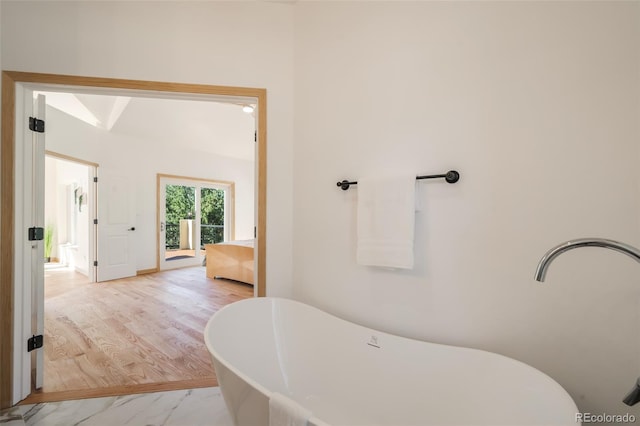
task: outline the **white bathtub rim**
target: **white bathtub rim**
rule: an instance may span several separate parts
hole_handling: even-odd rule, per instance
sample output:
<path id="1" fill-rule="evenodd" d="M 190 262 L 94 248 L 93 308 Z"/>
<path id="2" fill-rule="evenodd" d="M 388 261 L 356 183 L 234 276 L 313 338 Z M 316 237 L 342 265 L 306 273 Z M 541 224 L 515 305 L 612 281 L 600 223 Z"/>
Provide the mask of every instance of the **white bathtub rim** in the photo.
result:
<path id="1" fill-rule="evenodd" d="M 236 367 L 232 365 L 214 349 L 210 341 L 210 337 L 209 329 L 215 317 L 218 313 L 222 312 L 234 303 L 241 303 L 250 300 L 260 300 L 254 297 L 254 298 L 245 299 L 226 305 L 215 313 L 209 320 L 204 330 L 204 337 L 205 343 L 212 356 L 226 368 L 228 369 L 260 393 L 269 400 L 275 392 L 269 390 L 256 381 L 240 371 Z M 317 417 L 312 415 L 308 420 L 308 423 L 312 425 L 326 425 L 326 423 Z M 271 297 L 263 297 L 259 299 L 280 300 L 289 300 L 298 303 L 302 303 L 290 299 Z"/>
<path id="2" fill-rule="evenodd" d="M 228 369 L 252 387 L 269 399 L 275 392 L 268 389 L 233 366 L 212 347 L 209 330 L 216 316 L 222 313 L 233 305 L 248 303 L 264 303 L 264 300 L 268 300 L 278 304 L 280 302 L 298 304 L 317 311 L 346 323 L 368 330 L 375 333 L 380 336 L 389 336 L 400 339 L 420 342 L 426 344 L 477 352 L 484 352 L 502 358 L 506 361 L 522 365 L 523 367 L 536 372 L 553 386 L 559 387 L 563 390 L 567 400 L 574 406 L 576 414 L 579 411 L 575 402 L 568 392 L 554 379 L 549 375 L 533 366 L 514 358 L 494 352 L 481 349 L 438 343 L 415 339 L 381 331 L 346 320 L 316 307 L 293 299 L 268 296 L 270 297 L 256 297 L 237 301 L 225 306 L 212 315 L 207 324 L 204 330 L 204 338 L 206 346 L 212 355 L 222 364 Z M 326 424 L 317 417 L 313 417 L 308 420 L 312 424 Z M 257 302 L 262 299 L 262 302 Z"/>
<path id="3" fill-rule="evenodd" d="M 267 389 L 263 386 L 243 373 L 239 371 L 236 367 L 232 365 L 214 349 L 211 343 L 209 330 L 217 315 L 222 313 L 235 303 L 242 303 L 248 300 L 257 300 L 257 298 L 248 298 L 250 299 L 245 299 L 226 305 L 222 308 L 214 313 L 207 323 L 204 330 L 204 338 L 205 344 L 211 354 L 222 364 L 236 375 L 261 393 L 267 398 L 270 398 L 273 392 Z M 274 299 L 276 298 L 266 297 L 265 299 Z"/>

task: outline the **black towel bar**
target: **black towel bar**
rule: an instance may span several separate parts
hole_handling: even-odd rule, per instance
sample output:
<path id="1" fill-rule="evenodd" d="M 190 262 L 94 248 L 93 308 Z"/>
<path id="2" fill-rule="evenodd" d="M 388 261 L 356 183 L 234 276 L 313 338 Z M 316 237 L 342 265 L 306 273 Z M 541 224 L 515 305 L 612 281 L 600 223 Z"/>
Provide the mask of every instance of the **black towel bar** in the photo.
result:
<path id="1" fill-rule="evenodd" d="M 444 178 L 449 184 L 455 183 L 459 180 L 460 176 L 458 172 L 454 170 L 450 170 L 445 174 L 429 175 L 417 176 L 416 180 L 427 179 Z M 350 181 L 344 180 L 340 182 L 337 182 L 337 186 L 344 190 L 349 189 L 350 185 L 356 185 L 358 181 Z"/>

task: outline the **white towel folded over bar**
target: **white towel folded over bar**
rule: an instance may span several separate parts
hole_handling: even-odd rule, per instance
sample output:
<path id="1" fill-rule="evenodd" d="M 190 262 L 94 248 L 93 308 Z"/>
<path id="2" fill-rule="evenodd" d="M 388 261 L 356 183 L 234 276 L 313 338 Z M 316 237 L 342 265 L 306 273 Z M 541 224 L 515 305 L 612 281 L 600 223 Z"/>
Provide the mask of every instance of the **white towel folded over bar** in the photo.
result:
<path id="1" fill-rule="evenodd" d="M 359 178 L 358 183 L 357 228 L 357 263 L 363 265 L 408 269 L 412 269 L 414 264 L 414 235 L 416 206 L 415 201 L 415 192 L 416 178 L 415 174 L 404 174 L 393 176 L 379 176 Z"/>

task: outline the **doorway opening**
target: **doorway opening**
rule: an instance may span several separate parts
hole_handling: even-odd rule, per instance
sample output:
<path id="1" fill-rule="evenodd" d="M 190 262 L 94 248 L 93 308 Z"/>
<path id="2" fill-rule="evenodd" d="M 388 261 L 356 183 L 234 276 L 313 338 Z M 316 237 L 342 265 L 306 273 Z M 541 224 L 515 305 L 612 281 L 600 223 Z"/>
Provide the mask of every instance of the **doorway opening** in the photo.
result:
<path id="1" fill-rule="evenodd" d="M 77 159 L 50 151 L 45 151 L 45 181 L 44 202 L 45 228 L 44 243 L 45 271 L 68 269 L 86 277 L 88 282 L 96 282 L 96 269 L 93 262 L 96 255 L 96 230 L 92 219 L 95 215 L 95 203 L 96 197 L 94 179 L 97 175 L 97 164 Z M 45 273 L 45 289 L 47 277 Z"/>
<path id="2" fill-rule="evenodd" d="M 257 105 L 256 128 L 255 220 L 256 228 L 256 294 L 263 297 L 266 292 L 265 272 L 266 222 L 266 90 L 255 89 L 153 82 L 12 72 L 4 71 L 2 91 L 3 98 L 2 121 L 2 171 L 3 213 L 0 219 L 3 239 L 9 248 L 0 260 L 0 298 L 8 309 L 2 309 L 0 315 L 1 330 L 6 337 L 13 342 L 14 351 L 11 357 L 1 357 L 0 362 L 1 405 L 15 404 L 31 392 L 30 379 L 31 357 L 25 354 L 32 313 L 36 314 L 32 306 L 32 295 L 37 293 L 19 265 L 30 265 L 29 252 L 21 249 L 22 239 L 16 237 L 24 232 L 16 223 L 21 211 L 20 204 L 16 200 L 19 196 L 26 163 L 15 162 L 17 149 L 16 134 L 23 132 L 17 124 L 16 113 L 21 105 L 16 93 L 22 87 L 28 86 L 36 90 L 64 90 L 85 91 L 89 93 L 103 93 L 110 90 L 129 93 L 141 91 L 153 96 L 181 97 L 204 99 L 213 97 L 222 98 L 226 101 L 240 101 L 253 100 Z M 127 393 L 135 393 L 135 390 L 128 388 Z"/>
<path id="3" fill-rule="evenodd" d="M 159 270 L 164 270 L 205 264 L 205 245 L 235 240 L 235 183 L 194 178 L 158 175 L 158 210 L 160 227 L 158 247 Z"/>

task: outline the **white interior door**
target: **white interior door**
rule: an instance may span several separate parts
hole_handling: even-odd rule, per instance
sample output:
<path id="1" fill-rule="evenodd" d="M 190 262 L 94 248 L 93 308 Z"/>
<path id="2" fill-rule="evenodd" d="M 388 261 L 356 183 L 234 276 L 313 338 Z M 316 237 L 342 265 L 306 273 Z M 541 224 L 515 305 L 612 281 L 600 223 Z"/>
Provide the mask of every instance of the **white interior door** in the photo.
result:
<path id="1" fill-rule="evenodd" d="M 44 95 L 34 99 L 34 91 L 24 86 L 16 86 L 16 139 L 14 229 L 15 234 L 14 247 L 14 255 L 15 321 L 21 325 L 16 328 L 14 336 L 14 368 L 13 399 L 14 404 L 24 398 L 32 392 L 32 387 L 41 388 L 43 384 L 43 349 L 31 347 L 32 337 L 43 335 L 44 329 L 44 158 L 45 141 L 44 132 L 30 130 L 30 119 L 39 119 L 44 126 L 45 106 Z"/>
<path id="2" fill-rule="evenodd" d="M 99 282 L 128 277 L 136 276 L 136 262 L 134 245 L 135 241 L 135 202 L 131 177 L 123 172 L 112 170 L 106 170 L 101 166 L 98 171 L 98 228 L 97 281 Z"/>
<path id="3" fill-rule="evenodd" d="M 32 166 L 32 198 L 31 202 L 32 228 L 42 229 L 44 233 L 48 233 L 44 221 L 44 209 L 45 197 L 44 193 L 45 175 L 45 132 L 32 131 L 32 146 L 31 150 Z M 37 336 L 44 336 L 44 240 L 31 241 L 31 270 L 32 292 L 32 335 Z M 44 362 L 44 355 L 42 347 L 31 351 L 32 361 L 32 378 L 36 389 L 42 388 L 44 374 L 43 370 Z M 45 122 L 46 101 L 44 95 L 40 94 L 33 100 L 33 117 Z M 42 238 L 47 238 L 43 233 Z M 50 234 L 48 238 L 54 238 Z"/>

